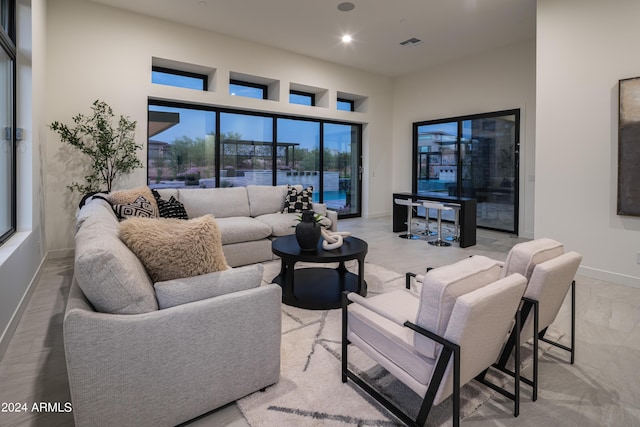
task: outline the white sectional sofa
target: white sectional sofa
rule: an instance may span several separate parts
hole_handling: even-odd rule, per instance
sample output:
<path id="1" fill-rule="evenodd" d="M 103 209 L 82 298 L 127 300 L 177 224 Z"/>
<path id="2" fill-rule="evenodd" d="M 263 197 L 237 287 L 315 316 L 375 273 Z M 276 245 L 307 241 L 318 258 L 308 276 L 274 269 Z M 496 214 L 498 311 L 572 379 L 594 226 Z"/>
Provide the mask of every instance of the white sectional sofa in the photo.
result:
<path id="1" fill-rule="evenodd" d="M 277 237 L 293 234 L 298 220 L 298 213 L 282 213 L 288 186 L 267 186 L 249 185 L 245 187 L 202 189 L 159 189 L 158 191 L 162 197 L 167 199 L 172 196 L 184 205 L 189 218 L 210 214 L 214 215 L 220 229 L 224 253 L 228 264 L 233 267 L 262 262 L 273 259 L 270 241 Z M 330 230 L 337 231 L 338 213 L 327 209 L 325 204 L 313 203 L 313 210 L 324 217 L 321 223 Z M 301 191 L 302 186 L 293 186 Z"/>
<path id="2" fill-rule="evenodd" d="M 160 190 L 162 197 L 173 196 L 182 202 L 191 218 L 207 214 L 215 215 L 228 264 L 241 267 L 190 277 L 153 283 L 142 262 L 119 237 L 120 223 L 107 200 L 93 198 L 78 212 L 75 242 L 75 270 L 64 318 L 64 345 L 75 422 L 75 426 L 172 426 L 182 423 L 277 382 L 280 371 L 281 310 L 281 287 L 274 284 L 262 285 L 262 268 L 261 264 L 245 265 L 272 259 L 271 238 L 292 233 L 297 214 L 280 214 L 287 188 L 250 186 L 241 188 Z M 328 215 L 325 222 L 332 230 L 336 228 L 337 214 L 315 204 L 313 208 Z"/>

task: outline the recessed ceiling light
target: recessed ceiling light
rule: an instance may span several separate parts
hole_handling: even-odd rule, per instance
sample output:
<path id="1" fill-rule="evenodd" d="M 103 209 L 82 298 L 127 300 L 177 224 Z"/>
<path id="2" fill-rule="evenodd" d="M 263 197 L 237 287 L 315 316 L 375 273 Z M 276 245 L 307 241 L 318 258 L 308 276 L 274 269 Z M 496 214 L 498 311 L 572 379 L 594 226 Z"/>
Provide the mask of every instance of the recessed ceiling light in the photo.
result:
<path id="1" fill-rule="evenodd" d="M 352 37 L 349 35 L 343 35 L 342 38 L 342 42 L 346 43 L 350 43 L 352 41 Z"/>
<path id="2" fill-rule="evenodd" d="M 353 10 L 355 7 L 355 5 L 353 3 L 349 2 L 341 2 L 337 7 L 339 11 L 346 12 Z"/>

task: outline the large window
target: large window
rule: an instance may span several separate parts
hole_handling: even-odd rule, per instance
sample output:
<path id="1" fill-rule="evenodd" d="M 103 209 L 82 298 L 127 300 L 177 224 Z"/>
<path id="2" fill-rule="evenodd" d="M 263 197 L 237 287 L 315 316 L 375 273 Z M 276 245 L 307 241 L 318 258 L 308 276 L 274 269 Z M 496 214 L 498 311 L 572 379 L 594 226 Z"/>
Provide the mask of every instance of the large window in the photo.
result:
<path id="1" fill-rule="evenodd" d="M 190 186 L 194 188 L 228 187 L 250 185 L 294 185 L 313 186 L 314 201 L 325 203 L 342 217 L 360 216 L 361 160 L 361 125 L 331 122 L 319 119 L 299 118 L 210 107 L 194 106 L 163 101 L 149 101 L 148 183 L 151 188 L 177 188 Z"/>
<path id="2" fill-rule="evenodd" d="M 150 186 L 159 187 L 173 187 L 179 184 L 190 186 L 204 186 L 215 187 L 216 153 L 215 148 L 216 116 L 214 112 L 189 107 L 162 105 L 149 105 L 148 120 L 148 166 L 147 173 Z"/>
<path id="3" fill-rule="evenodd" d="M 15 38 L 15 1 L 2 0 L 0 4 L 0 47 L 0 178 L 0 244 L 6 241 L 16 230 L 16 149 L 15 126 L 15 61 L 16 57 Z"/>
<path id="4" fill-rule="evenodd" d="M 321 126 L 320 121 L 281 118 L 277 120 L 277 157 L 278 167 L 276 185 L 299 184 L 305 187 L 312 186 L 315 190 L 313 194 L 314 201 L 319 201 L 320 179 L 320 132 Z"/>
<path id="5" fill-rule="evenodd" d="M 220 117 L 220 133 L 221 155 L 220 186 L 255 185 L 272 185 L 273 179 L 273 119 L 269 117 L 237 113 L 221 112 Z"/>
<path id="6" fill-rule="evenodd" d="M 425 194 L 469 197 L 477 199 L 477 226 L 518 234 L 518 189 L 519 109 L 491 113 L 414 123 L 414 146 L 413 191 Z"/>

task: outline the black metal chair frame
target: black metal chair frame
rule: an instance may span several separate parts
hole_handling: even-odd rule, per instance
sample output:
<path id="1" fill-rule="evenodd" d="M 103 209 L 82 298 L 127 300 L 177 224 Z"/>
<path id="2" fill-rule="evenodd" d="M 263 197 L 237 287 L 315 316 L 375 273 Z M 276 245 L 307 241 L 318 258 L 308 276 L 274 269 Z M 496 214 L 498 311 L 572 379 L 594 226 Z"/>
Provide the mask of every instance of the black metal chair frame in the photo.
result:
<path id="1" fill-rule="evenodd" d="M 348 368 L 348 347 L 350 343 L 347 338 L 348 306 L 351 302 L 347 296 L 350 292 L 344 291 L 342 297 L 342 382 L 345 383 L 350 379 L 405 424 L 412 427 L 423 427 L 431 409 L 440 384 L 443 379 L 449 361 L 453 358 L 453 382 L 452 407 L 453 427 L 459 427 L 460 423 L 460 362 L 461 350 L 460 346 L 447 340 L 442 337 L 411 322 L 407 321 L 403 325 L 418 333 L 435 341 L 443 346 L 437 361 L 435 370 L 417 416 L 415 420 L 378 391 Z M 508 398 L 514 402 L 514 417 L 519 416 L 520 374 L 520 350 L 518 345 L 514 353 L 515 362 L 514 383 L 514 392 L 512 393 L 485 379 L 488 368 L 475 378 L 479 382 Z M 515 318 L 515 335 L 519 338 L 521 313 L 518 309 Z"/>
<path id="2" fill-rule="evenodd" d="M 521 375 L 520 380 L 524 383 L 532 387 L 532 400 L 537 401 L 538 385 L 538 355 L 539 341 L 545 342 L 570 353 L 570 364 L 574 364 L 575 358 L 575 279 L 571 284 L 571 342 L 570 347 L 565 346 L 557 342 L 545 338 L 547 328 L 537 333 L 539 325 L 539 301 L 523 297 L 523 304 L 521 310 L 523 320 L 520 327 L 523 327 L 526 320 L 532 310 L 534 315 L 533 358 L 533 378 L 530 379 Z M 521 346 L 514 344 L 520 342 L 520 337 L 516 338 L 515 327 L 514 327 L 497 362 L 493 367 L 504 373 L 512 376 L 516 373 L 505 367 L 511 352 Z M 410 279 L 407 275 L 407 285 Z"/>

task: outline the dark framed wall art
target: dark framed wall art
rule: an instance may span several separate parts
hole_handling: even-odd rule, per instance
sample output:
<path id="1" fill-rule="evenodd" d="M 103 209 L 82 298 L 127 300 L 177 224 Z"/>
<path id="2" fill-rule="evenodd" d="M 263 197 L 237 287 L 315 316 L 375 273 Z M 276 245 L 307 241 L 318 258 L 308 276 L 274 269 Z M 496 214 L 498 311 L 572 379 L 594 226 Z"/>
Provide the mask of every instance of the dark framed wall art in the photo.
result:
<path id="1" fill-rule="evenodd" d="M 640 216 L 640 86 L 640 77 L 619 80 L 619 113 L 618 146 L 618 186 L 617 209 L 618 215 Z"/>

